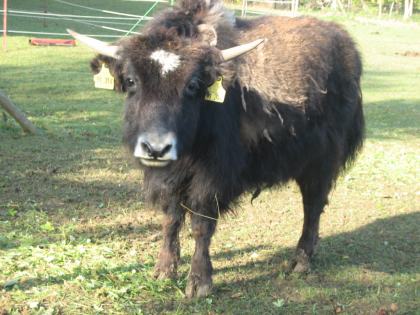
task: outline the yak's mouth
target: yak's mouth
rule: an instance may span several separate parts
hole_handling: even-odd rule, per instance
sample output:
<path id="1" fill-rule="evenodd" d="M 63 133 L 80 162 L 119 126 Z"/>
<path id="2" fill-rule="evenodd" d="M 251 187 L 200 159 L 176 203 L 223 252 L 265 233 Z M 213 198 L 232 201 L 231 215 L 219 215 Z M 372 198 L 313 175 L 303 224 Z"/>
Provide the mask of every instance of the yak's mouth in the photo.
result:
<path id="1" fill-rule="evenodd" d="M 139 158 L 139 159 L 141 162 L 143 164 L 150 167 L 163 167 L 168 165 L 172 160 L 155 159 Z"/>

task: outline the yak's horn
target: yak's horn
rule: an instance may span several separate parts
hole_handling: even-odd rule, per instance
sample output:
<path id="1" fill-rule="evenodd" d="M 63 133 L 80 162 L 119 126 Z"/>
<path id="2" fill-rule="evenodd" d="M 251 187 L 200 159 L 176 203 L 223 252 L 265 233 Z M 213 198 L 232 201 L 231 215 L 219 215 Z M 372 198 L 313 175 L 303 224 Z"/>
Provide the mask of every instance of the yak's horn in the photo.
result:
<path id="1" fill-rule="evenodd" d="M 260 39 L 253 42 L 246 44 L 227 49 L 223 50 L 220 51 L 224 61 L 227 61 L 232 59 L 253 49 L 262 43 L 266 41 L 266 39 Z"/>
<path id="2" fill-rule="evenodd" d="M 67 31 L 71 36 L 80 41 L 86 45 L 97 51 L 99 53 L 110 57 L 117 58 L 116 52 L 117 48 L 116 46 L 110 46 L 106 43 L 77 33 L 69 29 L 67 29 Z"/>

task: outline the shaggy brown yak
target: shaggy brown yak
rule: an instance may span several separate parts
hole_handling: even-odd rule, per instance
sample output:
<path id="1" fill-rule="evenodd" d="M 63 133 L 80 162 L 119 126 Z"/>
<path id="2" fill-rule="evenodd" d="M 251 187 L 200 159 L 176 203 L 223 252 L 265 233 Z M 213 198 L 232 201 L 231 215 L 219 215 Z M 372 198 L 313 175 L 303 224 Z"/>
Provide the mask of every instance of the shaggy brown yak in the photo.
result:
<path id="1" fill-rule="evenodd" d="M 192 229 L 196 244 L 186 291 L 187 296 L 205 297 L 212 288 L 212 266 L 209 253 L 210 240 L 214 233 L 219 215 L 233 209 L 237 198 L 246 191 L 252 191 L 254 199 L 262 189 L 296 180 L 302 193 L 304 215 L 303 230 L 295 252 L 290 258 L 287 271 L 303 272 L 308 270 L 318 236 L 320 215 L 328 201 L 328 195 L 339 173 L 353 161 L 362 145 L 364 132 L 364 122 L 360 84 L 362 69 L 360 57 L 350 36 L 340 25 L 307 17 L 292 18 L 267 16 L 250 20 L 236 18 L 217 0 L 180 0 L 177 5 L 160 13 L 147 24 L 142 35 L 126 38 L 110 45 L 70 32 L 77 38 L 94 48 L 100 53 L 91 63 L 93 71 L 97 73 L 103 63 L 107 63 L 115 79 L 115 90 L 127 93 L 123 125 L 124 141 L 133 154 L 144 174 L 144 185 L 148 201 L 161 204 L 164 213 L 163 228 L 163 244 L 152 275 L 160 279 L 176 276 L 180 254 L 179 232 L 188 208 L 195 212 L 191 217 Z M 214 87 L 221 83 L 226 93 L 225 97 L 223 90 Z"/>

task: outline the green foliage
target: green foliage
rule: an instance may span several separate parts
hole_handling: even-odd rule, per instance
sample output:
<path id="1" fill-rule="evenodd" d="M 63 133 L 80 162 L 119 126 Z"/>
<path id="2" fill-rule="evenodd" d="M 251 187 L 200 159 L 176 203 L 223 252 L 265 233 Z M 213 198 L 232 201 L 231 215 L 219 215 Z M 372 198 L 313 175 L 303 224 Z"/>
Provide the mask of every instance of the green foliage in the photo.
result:
<path id="1" fill-rule="evenodd" d="M 44 230 L 44 232 L 53 231 L 55 229 L 51 224 L 51 222 L 47 221 L 45 224 L 41 225 L 40 226 L 43 232 Z"/>
<path id="2" fill-rule="evenodd" d="M 273 302 L 274 306 L 278 308 L 280 308 L 284 306 L 284 304 L 285 304 L 283 299 L 279 299 L 275 302 Z"/>

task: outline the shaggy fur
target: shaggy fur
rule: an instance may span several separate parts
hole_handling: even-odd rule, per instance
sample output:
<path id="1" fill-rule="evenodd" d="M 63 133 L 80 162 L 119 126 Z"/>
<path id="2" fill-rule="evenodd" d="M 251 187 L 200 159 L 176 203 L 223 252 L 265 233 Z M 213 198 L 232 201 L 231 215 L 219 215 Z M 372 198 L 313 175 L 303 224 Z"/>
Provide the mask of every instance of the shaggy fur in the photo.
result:
<path id="1" fill-rule="evenodd" d="M 219 215 L 233 208 L 238 197 L 246 191 L 253 191 L 256 198 L 262 189 L 295 179 L 301 190 L 304 206 L 304 220 L 303 231 L 295 253 L 289 261 L 288 271 L 302 272 L 308 270 L 318 236 L 319 219 L 338 174 L 354 160 L 363 143 L 364 127 L 360 81 L 362 70 L 360 56 L 347 32 L 339 25 L 310 18 L 265 17 L 249 20 L 236 18 L 217 0 L 180 0 L 177 5 L 162 12 L 146 26 L 144 34 L 117 42 L 119 59 L 115 59 L 98 55 L 91 63 L 93 72 L 98 72 L 103 61 L 108 63 L 115 78 L 116 90 L 126 92 L 127 96 L 124 118 L 124 142 L 133 151 L 139 135 L 157 131 L 176 134 L 178 159 L 161 168 L 148 167 L 138 163 L 144 171 L 144 186 L 149 201 L 161 204 L 165 215 L 163 226 L 163 245 L 154 272 L 155 277 L 164 278 L 176 274 L 179 255 L 179 230 L 186 213 L 184 206 L 200 214 L 217 219 Z M 196 247 L 186 291 L 188 296 L 205 296 L 212 287 L 209 246 L 217 221 L 193 214 L 191 218 Z M 250 42 L 265 37 L 267 41 L 255 49 L 228 62 L 223 62 L 219 50 Z M 160 50 L 180 56 L 181 64 L 172 71 L 161 75 L 161 65 L 150 58 L 153 53 Z M 223 104 L 204 100 L 208 87 L 214 83 L 218 75 L 222 76 L 227 95 Z"/>

